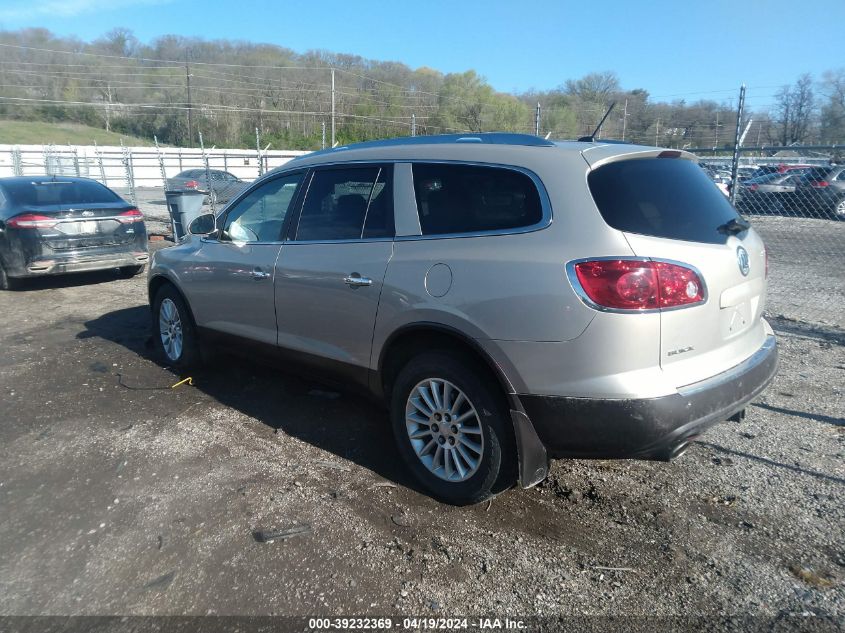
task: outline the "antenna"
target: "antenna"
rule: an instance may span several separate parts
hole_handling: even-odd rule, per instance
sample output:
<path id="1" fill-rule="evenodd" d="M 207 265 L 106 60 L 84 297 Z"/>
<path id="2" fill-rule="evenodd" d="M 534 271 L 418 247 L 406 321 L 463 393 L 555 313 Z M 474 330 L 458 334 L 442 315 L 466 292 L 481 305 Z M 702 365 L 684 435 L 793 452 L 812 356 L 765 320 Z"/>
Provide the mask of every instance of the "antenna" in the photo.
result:
<path id="1" fill-rule="evenodd" d="M 594 142 L 596 136 L 603 124 L 614 108 L 616 104 L 615 100 L 610 105 L 608 109 L 591 135 L 578 138 L 578 142 Z"/>

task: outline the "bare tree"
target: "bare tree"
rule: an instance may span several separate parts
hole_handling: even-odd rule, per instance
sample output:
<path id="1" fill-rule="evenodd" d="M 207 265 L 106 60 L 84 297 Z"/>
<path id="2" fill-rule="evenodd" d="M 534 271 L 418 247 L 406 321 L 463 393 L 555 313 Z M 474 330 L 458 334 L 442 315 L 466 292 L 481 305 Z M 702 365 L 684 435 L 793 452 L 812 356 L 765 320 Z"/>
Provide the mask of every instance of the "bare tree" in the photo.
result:
<path id="1" fill-rule="evenodd" d="M 774 120 L 779 129 L 779 142 L 784 145 L 808 141 L 809 132 L 813 116 L 816 109 L 812 78 L 808 73 L 800 76 L 793 86 L 784 86 L 776 95 L 776 102 Z"/>
<path id="2" fill-rule="evenodd" d="M 826 72 L 823 77 L 822 88 L 823 93 L 827 99 L 827 103 L 821 109 L 821 133 L 823 142 L 840 143 L 845 141 L 845 67 L 838 70 Z"/>

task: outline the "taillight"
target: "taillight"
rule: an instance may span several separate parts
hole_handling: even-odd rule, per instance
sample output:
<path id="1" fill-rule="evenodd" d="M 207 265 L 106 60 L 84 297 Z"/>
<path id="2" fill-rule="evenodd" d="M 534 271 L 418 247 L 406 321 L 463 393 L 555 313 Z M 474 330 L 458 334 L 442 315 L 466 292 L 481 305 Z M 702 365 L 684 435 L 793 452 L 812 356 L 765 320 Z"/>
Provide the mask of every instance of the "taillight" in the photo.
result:
<path id="1" fill-rule="evenodd" d="M 765 273 L 765 278 L 768 278 L 769 268 L 769 260 L 768 251 L 764 246 Z"/>
<path id="2" fill-rule="evenodd" d="M 758 185 L 757 184 L 753 184 L 749 186 L 749 190 L 754 191 L 755 191 L 758 189 Z"/>
<path id="3" fill-rule="evenodd" d="M 824 188 L 829 186 L 829 182 L 822 180 L 820 181 L 812 181 L 810 182 L 810 186 L 816 188 Z"/>
<path id="4" fill-rule="evenodd" d="M 57 223 L 55 219 L 50 217 L 36 214 L 22 214 L 9 219 L 6 223 L 9 228 L 25 229 L 40 228 L 53 228 Z"/>
<path id="5" fill-rule="evenodd" d="M 143 215 L 137 208 L 133 208 L 121 213 L 117 217 L 118 221 L 124 224 L 126 224 L 143 221 Z"/>
<path id="6" fill-rule="evenodd" d="M 184 183 L 184 187 L 187 188 L 195 189 L 199 187 L 199 182 L 195 180 L 191 180 Z"/>
<path id="7" fill-rule="evenodd" d="M 705 286 L 696 271 L 683 265 L 668 262 L 630 259 L 612 259 L 578 262 L 568 266 L 574 272 L 578 284 L 588 300 L 600 308 L 637 311 L 663 309 L 698 304 L 705 300 Z"/>

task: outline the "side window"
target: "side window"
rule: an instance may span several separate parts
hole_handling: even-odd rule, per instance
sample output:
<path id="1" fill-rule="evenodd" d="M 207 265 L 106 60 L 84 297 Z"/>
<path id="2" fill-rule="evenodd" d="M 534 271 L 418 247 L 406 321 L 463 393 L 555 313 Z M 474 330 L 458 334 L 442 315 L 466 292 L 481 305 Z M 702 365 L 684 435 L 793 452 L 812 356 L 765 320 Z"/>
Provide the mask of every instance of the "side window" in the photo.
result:
<path id="1" fill-rule="evenodd" d="M 422 235 L 430 235 L 479 232 L 527 227 L 539 223 L 542 218 L 542 207 L 538 190 L 530 177 L 520 172 L 504 168 L 451 164 L 432 164 L 418 163 L 413 165 L 413 178 Z"/>
<path id="2" fill-rule="evenodd" d="M 392 166 L 366 166 L 323 169 L 315 171 L 307 191 L 296 233 L 296 241 L 323 240 L 342 240 L 393 236 Z"/>
<path id="3" fill-rule="evenodd" d="M 232 241 L 247 242 L 271 242 L 280 240 L 283 224 L 303 176 L 302 172 L 277 178 L 263 184 L 238 202 L 228 211 L 224 225 L 224 232 Z"/>

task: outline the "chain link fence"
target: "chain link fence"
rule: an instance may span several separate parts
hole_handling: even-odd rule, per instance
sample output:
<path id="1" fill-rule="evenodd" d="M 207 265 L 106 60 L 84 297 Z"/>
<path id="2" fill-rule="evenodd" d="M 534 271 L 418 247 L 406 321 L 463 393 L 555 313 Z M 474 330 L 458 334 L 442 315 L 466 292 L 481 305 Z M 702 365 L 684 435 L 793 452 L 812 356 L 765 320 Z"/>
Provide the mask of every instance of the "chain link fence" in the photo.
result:
<path id="1" fill-rule="evenodd" d="M 843 311 L 845 304 L 845 164 L 837 164 L 842 146 L 815 146 L 811 149 L 796 147 L 781 152 L 763 152 L 752 149 L 740 151 L 735 189 L 731 187 L 732 158 L 701 157 L 702 166 L 725 194 L 731 197 L 736 208 L 765 240 L 769 257 L 769 279 L 767 313 L 771 316 L 838 328 L 845 326 Z"/>

